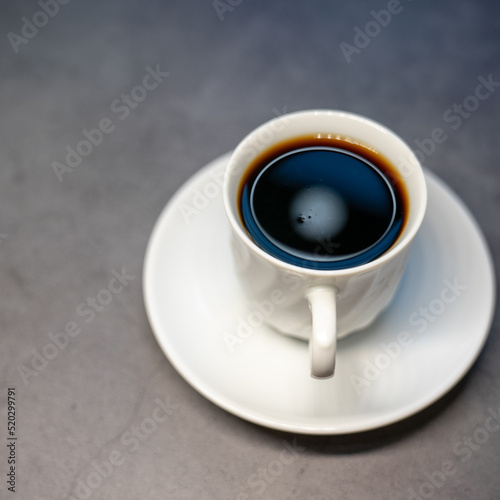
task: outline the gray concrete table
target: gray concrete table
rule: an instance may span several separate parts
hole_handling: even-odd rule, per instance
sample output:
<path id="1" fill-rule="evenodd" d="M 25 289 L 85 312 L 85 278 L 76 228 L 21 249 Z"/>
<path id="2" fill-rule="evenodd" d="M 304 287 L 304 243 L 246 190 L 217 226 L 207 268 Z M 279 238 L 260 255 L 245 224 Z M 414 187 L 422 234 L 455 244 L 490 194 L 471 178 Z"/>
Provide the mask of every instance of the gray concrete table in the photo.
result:
<path id="1" fill-rule="evenodd" d="M 429 498 L 490 500 L 500 498 L 500 433 L 489 416 L 500 408 L 499 325 L 497 314 L 486 347 L 468 375 L 443 399 L 408 420 L 363 434 L 321 437 L 288 434 L 263 428 L 235 417 L 206 400 L 177 373 L 157 345 L 144 310 L 141 277 L 145 249 L 155 221 L 168 200 L 187 179 L 214 158 L 232 149 L 247 132 L 280 112 L 314 108 L 340 108 L 372 117 L 396 131 L 423 156 L 425 163 L 463 199 L 481 226 L 498 267 L 500 194 L 498 158 L 500 105 L 500 37 L 497 30 L 500 11 L 497 2 L 384 0 L 379 2 L 262 1 L 256 0 L 155 1 L 7 0 L 0 6 L 0 273 L 1 279 L 0 430 L 0 497 L 28 500 L 108 499 L 390 499 Z M 274 465 L 287 445 L 301 451 L 278 471 Z M 15 408 L 15 446 L 8 433 L 8 408 Z M 477 87 L 483 80 L 487 82 L 476 98 Z"/>

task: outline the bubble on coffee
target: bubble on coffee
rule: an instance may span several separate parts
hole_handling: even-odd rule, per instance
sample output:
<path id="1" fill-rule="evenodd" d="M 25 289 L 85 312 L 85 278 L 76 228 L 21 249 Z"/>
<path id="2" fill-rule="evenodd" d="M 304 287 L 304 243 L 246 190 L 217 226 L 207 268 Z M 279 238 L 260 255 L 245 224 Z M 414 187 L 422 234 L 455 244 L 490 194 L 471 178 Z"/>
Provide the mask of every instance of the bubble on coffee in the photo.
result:
<path id="1" fill-rule="evenodd" d="M 298 192 L 290 203 L 289 217 L 291 222 L 291 227 L 303 238 L 310 241 L 317 242 L 319 238 L 327 238 L 330 240 L 338 236 L 347 223 L 348 215 L 348 209 L 342 197 L 333 189 L 323 186 L 312 186 Z"/>

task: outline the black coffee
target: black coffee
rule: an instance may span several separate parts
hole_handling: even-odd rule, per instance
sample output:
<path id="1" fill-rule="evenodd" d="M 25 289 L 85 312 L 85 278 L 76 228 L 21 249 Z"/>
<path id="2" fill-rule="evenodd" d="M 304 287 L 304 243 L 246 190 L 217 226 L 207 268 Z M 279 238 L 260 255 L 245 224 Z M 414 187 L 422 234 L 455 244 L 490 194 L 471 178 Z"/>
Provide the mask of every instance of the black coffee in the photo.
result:
<path id="1" fill-rule="evenodd" d="M 403 186 L 395 170 L 383 157 L 373 150 L 344 138 L 312 137 L 302 137 L 283 143 L 260 155 L 248 169 L 240 187 L 240 199 L 241 217 L 249 234 L 256 244 L 267 252 L 283 261 L 306 268 L 327 270 L 348 268 L 369 262 L 387 251 L 397 239 L 404 225 L 407 199 Z"/>

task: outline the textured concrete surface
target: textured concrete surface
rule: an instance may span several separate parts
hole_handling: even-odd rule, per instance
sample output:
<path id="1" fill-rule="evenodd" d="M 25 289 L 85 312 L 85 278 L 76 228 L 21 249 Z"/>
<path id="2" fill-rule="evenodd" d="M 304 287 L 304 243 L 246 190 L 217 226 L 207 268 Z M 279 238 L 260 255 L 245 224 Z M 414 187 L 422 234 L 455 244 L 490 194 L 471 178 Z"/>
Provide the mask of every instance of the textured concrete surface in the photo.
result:
<path id="1" fill-rule="evenodd" d="M 499 324 L 497 314 L 485 349 L 467 377 L 444 399 L 412 418 L 386 428 L 357 435 L 337 437 L 295 436 L 262 428 L 236 418 L 204 399 L 179 376 L 156 344 L 143 307 L 141 276 L 145 247 L 158 214 L 182 183 L 209 161 L 233 148 L 246 133 L 278 112 L 320 107 L 345 109 L 366 115 L 388 125 L 424 155 L 424 164 L 450 185 L 469 207 L 484 232 L 497 266 L 500 247 L 498 139 L 500 87 L 492 82 L 479 100 L 473 98 L 481 78 L 500 83 L 499 6 L 494 1 L 366 1 L 350 2 L 230 0 L 154 1 L 3 1 L 0 7 L 0 320 L 1 340 L 0 363 L 0 497 L 28 500 L 109 499 L 401 499 L 416 498 L 493 500 L 499 498 L 500 432 L 488 412 L 500 409 Z M 9 387 L 16 391 L 15 493 L 9 492 L 7 414 Z M 81 161 L 65 157 L 94 128 L 103 130 Z M 301 450 L 287 466 L 275 465 L 286 443 Z M 98 295 L 107 305 L 92 309 L 85 301 Z M 142 83 L 150 89 L 135 92 L 134 99 L 123 96 Z M 447 138 L 426 142 L 439 127 Z M 124 272 L 122 288 L 111 279 Z M 135 432 L 142 426 L 152 431 L 146 435 Z M 66 329 L 67 344 L 56 335 Z M 46 348 L 58 338 L 61 348 Z M 391 19 L 376 13 L 392 10 Z"/>

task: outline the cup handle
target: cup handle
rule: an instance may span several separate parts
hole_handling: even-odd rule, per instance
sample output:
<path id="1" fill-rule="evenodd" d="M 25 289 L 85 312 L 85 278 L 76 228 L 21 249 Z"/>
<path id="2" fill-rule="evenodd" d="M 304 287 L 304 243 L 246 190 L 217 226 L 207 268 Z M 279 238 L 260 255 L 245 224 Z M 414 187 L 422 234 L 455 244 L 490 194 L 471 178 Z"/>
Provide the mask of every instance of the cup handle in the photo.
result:
<path id="1" fill-rule="evenodd" d="M 312 315 L 312 332 L 309 344 L 311 371 L 311 377 L 318 379 L 324 379 L 334 376 L 336 352 L 336 326 L 337 320 L 336 303 L 337 289 L 330 286 L 315 286 L 308 289 L 307 298 Z"/>

